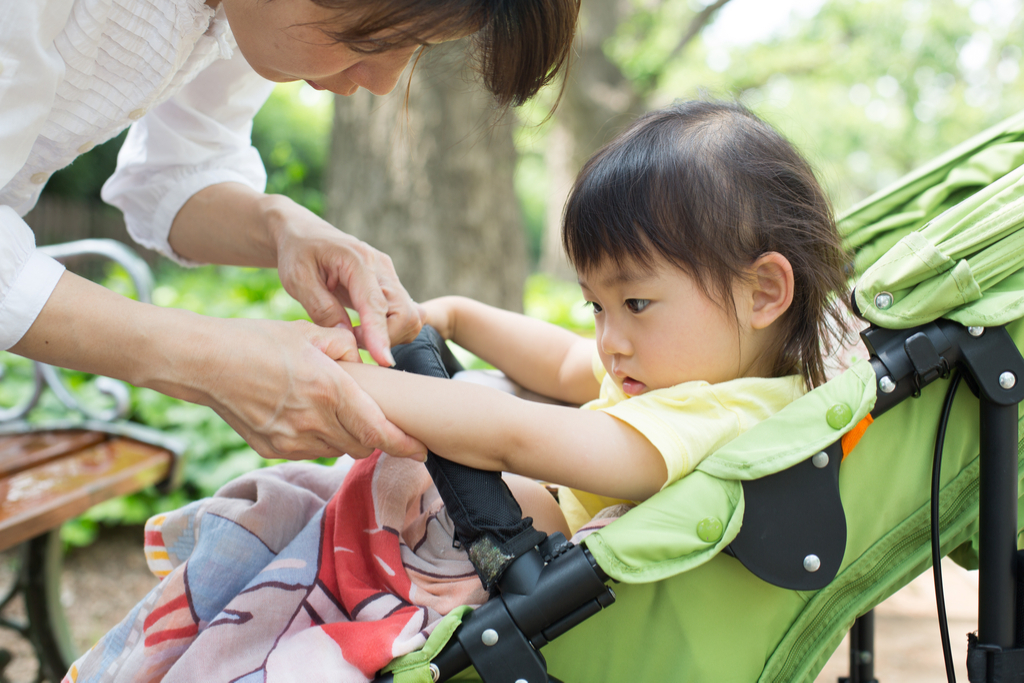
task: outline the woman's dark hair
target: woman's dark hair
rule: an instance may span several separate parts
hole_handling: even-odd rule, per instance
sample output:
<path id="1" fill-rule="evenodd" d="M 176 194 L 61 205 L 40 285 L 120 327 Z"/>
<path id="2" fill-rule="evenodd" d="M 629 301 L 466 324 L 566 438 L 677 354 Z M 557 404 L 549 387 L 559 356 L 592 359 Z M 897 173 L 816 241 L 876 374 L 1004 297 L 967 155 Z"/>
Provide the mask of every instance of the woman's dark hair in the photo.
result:
<path id="1" fill-rule="evenodd" d="M 829 202 L 808 164 L 784 137 L 739 104 L 693 100 L 644 115 L 588 161 L 577 179 L 567 203 L 563 227 L 563 244 L 570 260 L 578 272 L 586 272 L 611 258 L 618 266 L 652 268 L 657 254 L 688 273 L 711 299 L 733 306 L 732 285 L 760 255 L 776 251 L 790 260 L 794 275 L 794 298 L 781 323 L 774 347 L 768 350 L 772 376 L 800 373 L 811 388 L 825 381 L 823 357 L 848 330 L 844 312 L 847 295 L 846 265 L 849 261 L 838 234 Z"/>
<path id="2" fill-rule="evenodd" d="M 553 78 L 567 63 L 577 23 L 579 0 L 313 0 L 317 5 L 336 10 L 345 17 L 345 26 L 338 30 L 325 26 L 326 35 L 357 50 L 373 53 L 412 43 L 424 43 L 439 36 L 472 35 L 476 65 L 487 87 L 501 107 L 518 106 L 524 103 Z M 378 38 L 382 33 L 389 36 L 385 41 Z"/>

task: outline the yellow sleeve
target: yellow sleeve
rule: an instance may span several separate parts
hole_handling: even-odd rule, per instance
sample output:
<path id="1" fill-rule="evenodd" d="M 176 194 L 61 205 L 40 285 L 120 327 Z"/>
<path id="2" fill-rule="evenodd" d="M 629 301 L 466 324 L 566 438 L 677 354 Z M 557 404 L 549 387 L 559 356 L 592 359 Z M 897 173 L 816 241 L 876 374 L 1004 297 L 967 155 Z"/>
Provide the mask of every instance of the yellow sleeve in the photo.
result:
<path id="1" fill-rule="evenodd" d="M 803 384 L 798 376 L 778 378 L 743 378 L 714 385 L 703 382 L 690 382 L 664 389 L 656 390 L 600 409 L 634 427 L 658 449 L 666 463 L 668 476 L 663 488 L 693 471 L 703 459 L 758 422 L 772 415 L 803 393 Z"/>

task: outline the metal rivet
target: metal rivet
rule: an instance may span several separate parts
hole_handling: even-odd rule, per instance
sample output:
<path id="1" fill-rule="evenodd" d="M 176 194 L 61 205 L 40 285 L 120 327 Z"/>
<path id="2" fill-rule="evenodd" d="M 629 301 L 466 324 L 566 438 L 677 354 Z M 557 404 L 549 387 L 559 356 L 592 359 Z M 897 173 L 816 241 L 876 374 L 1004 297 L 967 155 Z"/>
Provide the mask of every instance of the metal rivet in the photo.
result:
<path id="1" fill-rule="evenodd" d="M 488 629 L 482 632 L 481 639 L 482 643 L 487 646 L 492 646 L 496 644 L 499 640 L 499 636 L 497 632 L 493 629 Z"/>
<path id="2" fill-rule="evenodd" d="M 429 670 L 432 680 L 436 683 L 440 680 L 440 671 L 436 664 L 430 662 L 429 666 Z"/>
<path id="3" fill-rule="evenodd" d="M 886 375 L 880 379 L 878 384 L 881 391 L 886 394 L 891 393 L 896 389 L 896 384 L 890 376 Z"/>
<path id="4" fill-rule="evenodd" d="M 805 570 L 812 573 L 818 571 L 821 565 L 820 559 L 815 554 L 810 554 L 803 559 L 803 566 Z"/>
<path id="5" fill-rule="evenodd" d="M 817 468 L 821 469 L 827 467 L 829 463 L 829 457 L 827 453 L 823 452 L 819 452 L 819 453 L 813 456 L 811 460 L 813 465 Z"/>
<path id="6" fill-rule="evenodd" d="M 527 683 L 529 682 L 525 679 L 516 679 L 518 680 L 514 683 Z"/>
<path id="7" fill-rule="evenodd" d="M 1016 383 L 1016 376 L 1011 372 L 1007 371 L 1000 374 L 999 379 L 999 385 L 1004 389 L 1008 390 L 1013 388 Z"/>
<path id="8" fill-rule="evenodd" d="M 971 326 L 966 329 L 970 335 L 974 337 L 980 337 L 983 333 L 985 328 L 978 326 Z"/>
<path id="9" fill-rule="evenodd" d="M 886 292 L 882 292 L 877 294 L 874 300 L 875 307 L 881 310 L 885 310 L 889 308 L 893 305 L 894 301 L 893 294 Z"/>
<path id="10" fill-rule="evenodd" d="M 859 658 L 862 664 L 871 664 L 873 660 L 872 653 L 867 651 L 860 651 L 859 654 Z"/>

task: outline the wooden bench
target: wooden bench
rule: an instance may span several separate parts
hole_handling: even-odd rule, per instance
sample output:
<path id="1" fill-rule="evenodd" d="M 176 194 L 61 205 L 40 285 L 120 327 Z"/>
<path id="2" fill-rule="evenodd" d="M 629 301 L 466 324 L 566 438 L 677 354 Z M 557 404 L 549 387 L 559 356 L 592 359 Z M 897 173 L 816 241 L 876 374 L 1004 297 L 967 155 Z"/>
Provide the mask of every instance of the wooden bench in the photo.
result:
<path id="1" fill-rule="evenodd" d="M 61 525 L 107 499 L 140 491 L 154 485 L 166 491 L 176 486 L 184 444 L 155 430 L 123 420 L 129 404 L 126 387 L 103 377 L 101 391 L 114 397 L 115 408 L 99 410 L 83 404 L 66 385 L 55 368 L 35 363 L 34 385 L 20 405 L 0 408 L 0 552 L 18 547 L 19 563 L 16 580 L 0 599 L 0 627 L 15 631 L 32 644 L 38 663 L 36 681 L 47 680 L 59 683 L 78 653 L 72 641 L 59 596 L 63 549 L 59 533 Z M 45 249 L 58 259 L 97 254 L 124 265 L 134 282 L 140 299 L 148 302 L 153 282 L 147 265 L 125 246 L 109 240 L 86 240 Z M 25 420 L 48 388 L 67 407 L 70 418 L 42 424 Z M 19 597 L 24 601 L 25 619 L 14 619 L 3 610 Z M 0 683 L 7 683 L 3 671 L 12 658 L 11 653 L 0 649 Z"/>

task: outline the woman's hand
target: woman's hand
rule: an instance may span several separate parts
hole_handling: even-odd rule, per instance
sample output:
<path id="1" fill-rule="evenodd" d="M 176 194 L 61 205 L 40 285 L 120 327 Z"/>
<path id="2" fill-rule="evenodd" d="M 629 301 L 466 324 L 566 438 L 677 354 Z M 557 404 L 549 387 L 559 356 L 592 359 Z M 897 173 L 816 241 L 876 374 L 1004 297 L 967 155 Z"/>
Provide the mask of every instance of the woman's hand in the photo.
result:
<path id="1" fill-rule="evenodd" d="M 270 458 L 304 459 L 339 456 L 345 452 L 357 458 L 365 457 L 378 448 L 396 456 L 425 456 L 425 447 L 389 422 L 375 402 L 337 365 L 336 360 L 360 361 L 351 331 L 341 328 L 323 328 L 303 321 L 223 320 L 203 318 L 200 326 L 210 329 L 206 347 L 194 362 L 193 383 L 199 395 L 182 397 L 210 406 L 262 456 Z"/>
<path id="2" fill-rule="evenodd" d="M 393 365 L 389 346 L 410 341 L 417 335 L 421 326 L 420 312 L 399 281 L 389 257 L 357 239 L 340 231 L 302 206 L 282 195 L 264 195 L 244 185 L 228 182 L 210 186 L 194 194 L 176 215 L 169 237 L 170 244 L 177 254 L 198 262 L 278 268 L 280 278 L 287 292 L 302 304 L 314 322 L 322 326 L 353 329 L 345 307 L 358 311 L 361 325 L 354 330 L 354 339 L 381 365 Z"/>
<path id="3" fill-rule="evenodd" d="M 395 364 L 389 350 L 391 345 L 409 342 L 416 337 L 422 325 L 420 309 L 411 299 L 400 282 L 389 257 L 361 241 L 340 231 L 296 203 L 281 205 L 274 214 L 273 229 L 277 245 L 277 264 L 281 282 L 290 295 L 303 305 L 315 323 L 325 327 L 339 327 L 351 330 L 358 345 L 366 349 L 378 364 L 389 366 Z M 346 307 L 354 309 L 360 316 L 360 326 L 352 328 Z"/>

